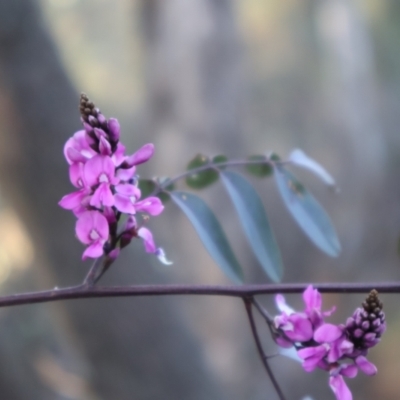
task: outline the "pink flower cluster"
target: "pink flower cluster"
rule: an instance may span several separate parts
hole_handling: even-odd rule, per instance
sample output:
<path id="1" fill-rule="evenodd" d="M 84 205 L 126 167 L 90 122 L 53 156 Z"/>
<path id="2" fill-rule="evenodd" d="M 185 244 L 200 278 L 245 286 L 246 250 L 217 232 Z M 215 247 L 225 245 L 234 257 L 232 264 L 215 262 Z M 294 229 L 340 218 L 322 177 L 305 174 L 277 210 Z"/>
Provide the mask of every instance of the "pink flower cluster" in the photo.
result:
<path id="1" fill-rule="evenodd" d="M 336 325 L 324 322 L 324 317 L 331 316 L 335 309 L 323 312 L 321 294 L 310 285 L 302 294 L 306 309 L 302 312 L 296 312 L 287 305 L 282 295 L 276 295 L 276 305 L 282 313 L 274 318 L 275 341 L 279 346 L 287 348 L 294 346 L 298 355 L 302 361 L 302 365 L 305 371 L 310 372 L 318 367 L 329 372 L 329 384 L 337 400 L 352 400 L 352 395 L 343 377 L 352 378 L 356 376 L 359 369 L 368 375 L 376 375 L 377 369 L 374 364 L 367 360 L 366 356 L 369 348 L 378 343 L 386 328 L 385 316 L 382 310 L 382 304 L 378 297 L 377 292 L 372 290 L 361 308 L 357 308 L 352 317 L 348 318 L 346 324 Z"/>
<path id="2" fill-rule="evenodd" d="M 125 147 L 120 141 L 120 126 L 117 120 L 113 118 L 107 120 L 88 98 L 82 93 L 80 107 L 84 129 L 78 131 L 65 143 L 64 154 L 69 166 L 69 174 L 71 183 L 77 188 L 75 192 L 65 195 L 58 204 L 62 207 L 72 211 L 78 219 L 76 225 L 76 234 L 79 240 L 87 246 L 82 258 L 97 258 L 105 254 L 116 257 L 120 248 L 125 247 L 133 237 L 143 238 L 146 251 L 157 255 L 162 262 L 169 263 L 166 259 L 163 250 L 155 246 L 152 234 L 149 229 L 139 224 L 136 217 L 142 213 L 149 214 L 153 216 L 159 215 L 165 208 L 158 197 L 148 197 L 141 200 L 141 192 L 138 186 L 138 179 L 136 173 L 136 166 L 150 160 L 154 152 L 154 144 L 145 145 L 132 155 L 125 155 Z M 118 225 L 123 215 L 127 215 L 122 230 L 118 231 Z"/>

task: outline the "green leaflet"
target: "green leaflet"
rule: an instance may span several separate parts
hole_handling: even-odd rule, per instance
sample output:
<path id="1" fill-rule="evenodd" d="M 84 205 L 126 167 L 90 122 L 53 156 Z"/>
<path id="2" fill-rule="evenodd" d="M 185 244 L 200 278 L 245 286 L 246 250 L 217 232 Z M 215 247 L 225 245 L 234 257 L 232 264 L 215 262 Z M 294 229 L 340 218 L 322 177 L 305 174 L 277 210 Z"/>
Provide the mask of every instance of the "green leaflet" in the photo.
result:
<path id="1" fill-rule="evenodd" d="M 210 168 L 201 171 L 195 172 L 191 174 L 186 177 L 186 183 L 190 188 L 195 189 L 202 189 L 212 184 L 218 180 L 219 176 L 217 171 L 210 166 Z M 201 167 L 206 166 L 210 164 L 210 159 L 206 156 L 199 154 L 189 162 L 187 168 L 188 171 Z"/>
<path id="2" fill-rule="evenodd" d="M 316 246 L 330 256 L 335 257 L 339 255 L 341 248 L 336 232 L 330 219 L 326 212 L 318 202 L 294 176 L 288 171 L 281 167 L 275 166 L 275 177 L 277 185 L 283 200 L 286 206 L 303 231 L 312 241 Z"/>
<path id="3" fill-rule="evenodd" d="M 220 224 L 212 210 L 208 206 L 201 198 L 191 193 L 179 191 L 174 191 L 170 193 L 172 199 L 184 213 L 191 222 L 208 252 L 225 274 L 236 283 L 241 283 L 243 280 L 243 273 L 240 265 L 236 258 L 223 230 Z"/>
<path id="4" fill-rule="evenodd" d="M 261 163 L 255 164 L 246 164 L 245 166 L 245 170 L 250 174 L 257 177 L 261 178 L 270 176 L 273 172 L 273 170 L 272 166 L 268 163 L 267 162 L 268 160 L 266 156 L 262 155 L 255 155 L 248 157 L 247 160 L 252 161 L 258 161 Z"/>
<path id="5" fill-rule="evenodd" d="M 252 185 L 241 175 L 235 172 L 229 171 L 225 171 L 221 173 L 221 179 L 231 198 L 240 219 L 243 228 L 249 243 L 254 253 L 262 267 L 269 277 L 275 282 L 281 281 L 283 272 L 283 266 L 280 252 L 270 225 L 262 202 L 260 197 Z"/>

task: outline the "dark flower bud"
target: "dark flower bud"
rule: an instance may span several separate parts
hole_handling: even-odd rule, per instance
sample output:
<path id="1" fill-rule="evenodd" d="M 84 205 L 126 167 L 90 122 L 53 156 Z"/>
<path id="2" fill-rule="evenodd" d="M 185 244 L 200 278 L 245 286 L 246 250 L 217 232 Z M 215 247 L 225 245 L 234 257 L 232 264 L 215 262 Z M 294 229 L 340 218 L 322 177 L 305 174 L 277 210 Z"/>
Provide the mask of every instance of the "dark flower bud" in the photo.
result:
<path id="1" fill-rule="evenodd" d="M 79 107 L 82 118 L 83 121 L 87 123 L 92 127 L 98 127 L 101 125 L 101 121 L 106 118 L 101 114 L 99 109 L 95 107 L 94 103 L 90 101 L 86 94 L 82 93 L 80 97 L 80 105 Z"/>
<path id="2" fill-rule="evenodd" d="M 372 290 L 362 305 L 362 308 L 357 308 L 353 314 L 353 316 L 346 321 L 346 331 L 348 338 L 354 345 L 355 350 L 364 351 L 371 347 L 375 346 L 380 340 L 380 338 L 386 329 L 385 315 L 383 311 L 383 305 L 378 297 L 378 293 L 376 290 Z"/>

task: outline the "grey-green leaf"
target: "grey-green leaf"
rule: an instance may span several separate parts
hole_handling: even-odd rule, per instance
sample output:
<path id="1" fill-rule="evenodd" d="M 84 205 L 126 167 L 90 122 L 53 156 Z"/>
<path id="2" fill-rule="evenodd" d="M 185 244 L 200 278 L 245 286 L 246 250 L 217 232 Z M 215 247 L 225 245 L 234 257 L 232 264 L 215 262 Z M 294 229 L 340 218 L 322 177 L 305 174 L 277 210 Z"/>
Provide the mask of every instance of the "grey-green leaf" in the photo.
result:
<path id="1" fill-rule="evenodd" d="M 191 222 L 207 250 L 211 256 L 226 275 L 236 283 L 241 283 L 243 280 L 243 274 L 242 269 L 234 253 L 220 224 L 212 210 L 208 206 L 201 198 L 191 193 L 179 191 L 174 191 L 170 193 L 172 199 L 181 209 Z"/>
<path id="2" fill-rule="evenodd" d="M 260 264 L 269 277 L 275 282 L 279 282 L 282 278 L 283 270 L 281 255 L 271 228 L 262 202 L 260 197 L 252 185 L 241 175 L 235 172 L 229 171 L 222 171 L 221 178 L 231 198 L 240 219 L 243 228 L 249 243 Z"/>
<path id="3" fill-rule="evenodd" d="M 340 253 L 341 247 L 335 229 L 329 217 L 323 208 L 317 201 L 306 189 L 290 172 L 279 166 L 275 166 L 275 178 L 281 195 L 285 204 L 292 215 L 306 235 L 311 239 L 313 243 L 328 255 L 335 257 Z"/>
<path id="4" fill-rule="evenodd" d="M 332 176 L 327 172 L 325 168 L 320 165 L 319 163 L 312 159 L 301 150 L 299 149 L 294 149 L 290 154 L 288 160 L 292 163 L 298 166 L 309 170 L 322 179 L 326 184 L 331 186 L 335 186 L 335 182 Z"/>

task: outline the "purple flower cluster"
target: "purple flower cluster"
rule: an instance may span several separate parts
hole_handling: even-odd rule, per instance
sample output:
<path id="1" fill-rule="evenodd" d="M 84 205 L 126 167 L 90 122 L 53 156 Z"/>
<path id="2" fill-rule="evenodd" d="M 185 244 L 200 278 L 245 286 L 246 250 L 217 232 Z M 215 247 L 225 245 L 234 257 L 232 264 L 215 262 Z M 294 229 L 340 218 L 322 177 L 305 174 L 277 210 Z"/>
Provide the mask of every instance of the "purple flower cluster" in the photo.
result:
<path id="1" fill-rule="evenodd" d="M 276 305 L 282 313 L 274 318 L 274 325 L 275 341 L 279 346 L 288 348 L 294 346 L 298 355 L 302 361 L 302 365 L 305 371 L 310 372 L 318 367 L 329 372 L 329 384 L 335 395 L 337 400 L 352 400 L 352 395 L 343 377 L 352 378 L 356 376 L 359 369 L 369 376 L 377 373 L 377 367 L 366 358 L 368 350 L 379 342 L 382 335 L 386 329 L 385 316 L 382 310 L 382 304 L 375 290 L 371 291 L 361 308 L 357 308 L 345 324 L 336 325 L 324 322 L 324 317 L 331 316 L 335 309 L 323 312 L 321 294 L 310 285 L 302 294 L 306 309 L 302 312 L 296 312 L 287 305 L 282 295 L 276 295 Z"/>
<path id="2" fill-rule="evenodd" d="M 138 186 L 138 179 L 136 173 L 136 166 L 149 160 L 154 152 L 154 144 L 145 145 L 132 155 L 125 155 L 125 147 L 120 141 L 120 125 L 115 118 L 106 119 L 99 110 L 83 93 L 80 100 L 80 108 L 84 129 L 78 131 L 65 143 L 64 154 L 69 166 L 69 174 L 71 183 L 77 188 L 75 192 L 65 195 L 58 204 L 62 207 L 72 211 L 78 219 L 76 225 L 76 234 L 79 240 L 87 246 L 82 258 L 97 258 L 105 254 L 115 258 L 119 254 L 119 249 L 124 247 L 135 237 L 142 238 L 147 252 L 156 254 L 162 262 L 168 264 L 162 249 L 156 247 L 150 230 L 138 223 L 136 217 L 142 213 L 158 216 L 165 208 L 158 197 L 148 197 L 141 200 L 141 192 Z M 118 230 L 118 225 L 125 214 L 126 218 L 122 230 Z"/>

